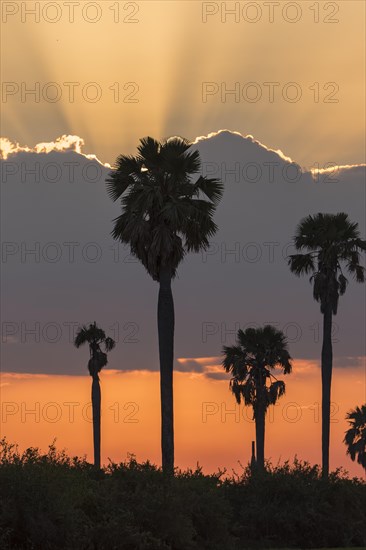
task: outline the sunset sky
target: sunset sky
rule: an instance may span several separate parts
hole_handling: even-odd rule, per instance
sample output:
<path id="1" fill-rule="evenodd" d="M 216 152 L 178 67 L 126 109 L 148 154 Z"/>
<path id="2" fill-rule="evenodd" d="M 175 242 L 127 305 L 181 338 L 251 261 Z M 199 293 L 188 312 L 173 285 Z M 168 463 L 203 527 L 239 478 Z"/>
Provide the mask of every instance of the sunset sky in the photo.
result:
<path id="1" fill-rule="evenodd" d="M 198 462 L 208 473 L 227 468 L 229 474 L 241 471 L 240 462 L 244 467 L 250 459 L 251 442 L 255 437 L 252 410 L 237 406 L 226 381 L 209 381 L 201 374 L 177 373 L 175 380 L 175 396 L 176 462 L 178 466 L 195 468 Z M 12 373 L 2 375 L 2 412 L 3 432 L 10 440 L 21 442 L 21 448 L 37 445 L 45 451 L 56 436 L 58 448 L 66 448 L 70 453 L 92 457 L 90 390 L 90 377 L 76 376 L 25 375 Z M 121 373 L 105 370 L 102 375 L 102 462 L 125 460 L 129 454 L 135 454 L 138 460 L 149 459 L 156 463 L 160 462 L 159 380 L 156 373 L 143 372 Z M 274 465 L 287 459 L 292 461 L 295 456 L 313 463 L 321 463 L 320 442 L 321 433 L 319 367 L 313 363 L 301 361 L 295 363 L 294 373 L 287 380 L 288 393 L 276 406 L 269 409 L 266 428 L 266 455 Z M 349 368 L 346 377 L 335 376 L 333 388 L 332 425 L 331 468 L 343 466 L 353 475 L 362 476 L 362 469 L 345 456 L 343 445 L 338 444 L 344 435 L 344 415 L 355 402 L 361 403 L 364 398 L 365 378 L 363 369 Z"/>
<path id="2" fill-rule="evenodd" d="M 365 3 L 360 1 L 316 2 L 312 1 L 284 2 L 117 1 L 83 2 L 1 2 L 2 151 L 3 243 L 1 433 L 24 448 L 32 444 L 45 448 L 54 439 L 71 453 L 92 457 L 92 428 L 87 419 L 91 380 L 86 374 L 87 350 L 74 350 L 68 330 L 76 324 L 95 320 L 120 341 L 102 375 L 102 460 L 123 460 L 129 453 L 160 462 L 160 431 L 156 314 L 157 286 L 123 249 L 118 260 L 110 232 L 119 208 L 106 197 L 104 180 L 118 153 L 133 154 L 140 137 L 151 135 L 159 139 L 177 134 L 196 141 L 206 169 L 220 168 L 226 191 L 216 219 L 221 229 L 207 256 L 196 255 L 186 260 L 173 287 L 177 317 L 175 395 L 176 463 L 181 467 L 194 467 L 198 461 L 208 472 L 219 467 L 238 470 L 238 460 L 247 463 L 254 432 L 250 409 L 230 414 L 236 405 L 221 367 L 221 349 L 238 325 L 272 322 L 287 331 L 295 369 L 286 379 L 288 393 L 268 414 L 265 455 L 275 463 L 297 456 L 312 462 L 320 462 L 320 380 L 321 316 L 307 279 L 299 280 L 290 274 L 283 259 L 297 222 L 308 212 L 347 210 L 365 237 L 365 52 Z M 351 282 L 335 320 L 331 468 L 342 466 L 359 477 L 363 470 L 346 456 L 342 441 L 347 424 L 344 418 L 348 409 L 365 402 L 365 287 Z M 252 161 L 263 169 L 274 160 L 282 170 L 272 187 L 267 180 L 239 186 L 229 170 Z M 328 173 L 333 185 L 313 186 L 313 169 L 331 166 L 341 167 Z M 301 182 L 292 187 L 282 171 L 296 162 L 303 170 Z M 63 168 L 57 184 L 43 174 L 50 164 Z M 89 242 L 104 254 L 95 263 L 84 256 Z M 64 168 L 74 161 L 78 163 L 76 183 L 71 185 Z M 41 182 L 22 175 L 24 167 L 31 170 L 39 163 Z M 79 169 L 90 165 L 99 174 L 91 183 Z M 70 261 L 65 243 L 77 242 L 75 261 Z M 37 251 L 35 256 L 22 256 L 24 246 Z M 62 250 L 57 262 L 44 256 Z M 240 261 L 230 251 L 239 247 Z M 275 256 L 268 256 L 271 242 Z M 261 250 L 257 261 L 250 256 Z"/>
<path id="3" fill-rule="evenodd" d="M 177 134 L 191 139 L 224 128 L 251 134 L 267 145 L 284 150 L 302 166 L 332 162 L 339 164 L 359 163 L 364 160 L 364 39 L 365 3 L 357 0 L 334 2 L 224 2 L 221 9 L 221 2 L 171 1 L 114 2 L 106 0 L 102 2 L 55 2 L 44 11 L 29 13 L 37 2 L 2 2 L 3 28 L 2 80 L 10 86 L 3 91 L 5 104 L 2 134 L 27 146 L 54 139 L 63 134 L 78 134 L 84 139 L 88 150 L 106 162 L 111 162 L 120 151 L 133 152 L 138 139 L 143 135 L 166 136 Z M 204 98 L 201 91 L 205 82 L 219 86 L 219 92 Z M 240 97 L 233 95 L 221 96 L 221 89 L 234 90 L 239 83 Z M 24 90 L 35 89 L 39 82 L 39 95 L 22 95 L 22 82 Z M 270 82 L 275 83 L 272 102 L 269 96 Z M 297 88 L 285 88 L 290 81 L 296 83 Z M 296 103 L 289 102 L 298 95 L 302 97 Z M 87 87 L 87 83 L 96 83 L 97 88 Z M 246 88 L 247 83 L 255 83 L 256 87 Z M 127 83 L 136 84 L 124 90 Z M 57 87 L 47 87 L 52 81 Z M 258 94 L 259 100 L 250 102 Z"/>

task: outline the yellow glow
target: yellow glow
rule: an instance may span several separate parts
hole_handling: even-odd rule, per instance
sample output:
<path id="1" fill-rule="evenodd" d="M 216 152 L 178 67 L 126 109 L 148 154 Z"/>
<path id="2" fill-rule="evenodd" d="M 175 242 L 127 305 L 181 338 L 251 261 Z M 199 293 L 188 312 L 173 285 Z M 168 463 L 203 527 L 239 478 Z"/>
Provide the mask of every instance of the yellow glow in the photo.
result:
<path id="1" fill-rule="evenodd" d="M 5 98 L 2 134 L 26 144 L 52 140 L 59 134 L 82 135 L 87 145 L 97 156 L 110 162 L 121 152 L 132 153 L 140 136 L 151 135 L 162 138 L 172 135 L 183 135 L 190 139 L 226 127 L 239 130 L 243 135 L 250 133 L 263 142 L 283 151 L 302 166 L 324 165 L 328 162 L 342 164 L 363 162 L 364 156 L 363 140 L 364 126 L 364 25 L 365 3 L 353 0 L 337 3 L 339 10 L 333 17 L 323 1 L 319 3 L 318 23 L 312 2 L 301 2 L 301 20 L 291 24 L 282 16 L 283 4 L 276 8 L 275 21 L 269 22 L 268 8 L 263 5 L 261 18 L 255 23 L 218 13 L 203 21 L 203 2 L 163 1 L 134 2 L 138 8 L 136 13 L 119 1 L 119 21 L 115 22 L 115 2 L 97 2 L 102 14 L 94 24 L 82 17 L 83 2 L 75 9 L 74 21 L 70 23 L 69 8 L 61 3 L 60 19 L 54 23 L 49 22 L 55 15 L 51 9 L 36 22 L 33 15 L 21 17 L 21 9 L 14 15 L 8 15 L 2 26 L 3 42 L 2 80 L 20 87 L 18 92 Z M 261 86 L 262 98 L 255 103 L 229 96 L 222 102 L 220 91 L 232 89 L 236 82 L 241 88 L 251 81 Z M 301 99 L 294 103 L 283 100 L 283 86 L 294 81 L 301 89 Z M 36 82 L 40 85 L 40 101 L 35 103 L 30 95 L 21 101 L 21 87 L 32 88 Z M 202 84 L 212 81 L 220 90 L 206 102 L 202 101 Z M 93 103 L 93 89 L 89 88 L 90 102 L 85 85 L 95 82 L 98 86 L 102 97 Z M 62 94 L 58 101 L 50 101 L 57 90 L 45 90 L 44 85 L 54 82 Z M 279 83 L 272 103 L 268 98 L 268 82 Z M 333 88 L 328 83 L 336 83 L 335 103 L 326 100 Z M 70 83 L 76 83 L 72 100 Z M 30 9 L 34 2 L 21 2 Z M 244 7 L 245 2 L 229 3 Z M 89 19 L 97 16 L 90 10 Z M 335 23 L 325 23 L 327 17 Z M 114 96 L 118 87 L 119 99 Z"/>

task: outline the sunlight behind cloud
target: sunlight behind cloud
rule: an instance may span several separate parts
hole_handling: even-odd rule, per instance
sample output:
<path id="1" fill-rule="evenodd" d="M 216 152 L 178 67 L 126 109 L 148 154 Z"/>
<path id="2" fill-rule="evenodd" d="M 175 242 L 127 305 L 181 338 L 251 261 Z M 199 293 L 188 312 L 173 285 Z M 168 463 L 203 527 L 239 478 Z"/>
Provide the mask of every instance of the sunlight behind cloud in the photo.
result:
<path id="1" fill-rule="evenodd" d="M 14 155 L 21 152 L 25 152 L 41 154 L 42 153 L 61 152 L 72 151 L 83 156 L 89 160 L 95 160 L 100 164 L 106 167 L 110 168 L 111 164 L 102 162 L 93 154 L 85 154 L 82 150 L 84 143 L 84 139 L 75 135 L 62 135 L 54 141 L 38 143 L 32 149 L 27 146 L 20 146 L 19 143 L 13 143 L 7 138 L 0 138 L 0 158 L 6 160 L 10 155 Z"/>
<path id="2" fill-rule="evenodd" d="M 250 141 L 267 151 L 275 153 L 281 158 L 287 162 L 292 163 L 294 162 L 290 157 L 286 155 L 279 149 L 273 149 L 268 147 L 259 141 L 260 140 L 255 139 L 253 135 L 249 134 L 245 135 L 238 131 L 234 131 L 227 129 L 221 129 L 217 131 L 209 133 L 207 136 L 200 136 L 196 138 L 193 142 L 193 144 L 196 144 L 207 139 L 213 138 L 222 134 L 227 133 L 238 136 L 242 138 Z"/>
<path id="3" fill-rule="evenodd" d="M 94 153 L 88 154 L 84 153 L 85 140 L 81 137 L 77 135 L 68 135 L 64 134 L 53 141 L 37 143 L 34 147 L 22 146 L 17 142 L 13 142 L 6 137 L 0 137 L 0 159 L 6 160 L 10 155 L 14 155 L 21 152 L 25 152 L 41 154 L 41 153 L 62 152 L 72 151 L 83 156 L 89 160 L 94 160 L 103 166 L 109 168 L 113 167 L 111 163 L 103 163 Z M 250 134 L 245 135 L 238 131 L 226 129 L 220 129 L 216 131 L 210 132 L 206 135 L 202 135 L 198 136 L 191 141 L 193 146 L 212 139 L 228 136 L 233 136 L 256 145 L 265 152 L 274 153 L 281 159 L 288 163 L 297 164 L 297 161 L 287 155 L 280 149 L 276 149 L 269 147 Z M 310 173 L 314 181 L 317 181 L 317 177 L 324 174 L 328 174 L 333 178 L 341 172 L 358 168 L 362 169 L 366 167 L 366 164 L 351 164 L 339 165 L 329 162 L 330 166 L 325 168 L 301 168 L 302 171 Z M 176 135 L 167 137 L 168 140 L 173 139 Z M 360 177 L 364 177 L 362 173 Z"/>
<path id="4" fill-rule="evenodd" d="M 40 143 L 35 146 L 35 150 L 37 153 L 55 151 L 59 151 L 72 150 L 82 155 L 81 149 L 84 144 L 84 140 L 78 136 L 72 135 L 63 135 L 55 140 L 55 142 L 48 142 Z"/>
<path id="5" fill-rule="evenodd" d="M 30 148 L 26 147 L 22 147 L 17 143 L 12 143 L 8 138 L 2 137 L 0 139 L 0 158 L 6 160 L 10 154 L 15 154 L 19 152 L 24 151 L 30 152 L 31 150 Z"/>

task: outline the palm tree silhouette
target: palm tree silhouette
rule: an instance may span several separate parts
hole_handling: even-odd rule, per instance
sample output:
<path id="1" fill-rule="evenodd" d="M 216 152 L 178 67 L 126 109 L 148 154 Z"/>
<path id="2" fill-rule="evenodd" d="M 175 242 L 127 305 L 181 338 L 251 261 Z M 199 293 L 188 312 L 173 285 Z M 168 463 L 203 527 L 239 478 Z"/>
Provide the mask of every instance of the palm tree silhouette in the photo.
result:
<path id="1" fill-rule="evenodd" d="M 111 338 L 106 336 L 105 332 L 94 323 L 88 327 L 84 325 L 78 328 L 74 341 L 75 348 L 78 348 L 86 343 L 89 345 L 90 357 L 88 364 L 88 369 L 92 380 L 92 388 L 91 397 L 92 401 L 93 423 L 94 464 L 96 468 L 100 470 L 101 460 L 101 392 L 98 374 L 107 363 L 107 352 L 111 351 L 115 346 L 115 341 Z M 101 345 L 104 345 L 105 353 L 101 349 Z"/>
<path id="2" fill-rule="evenodd" d="M 283 369 L 284 375 L 292 371 L 291 358 L 287 348 L 287 342 L 283 333 L 270 325 L 266 325 L 262 328 L 249 328 L 244 331 L 239 329 L 235 346 L 223 346 L 224 357 L 222 364 L 226 372 L 231 373 L 230 388 L 239 405 L 243 399 L 244 405 L 253 407 L 253 417 L 255 421 L 257 454 L 256 465 L 259 471 L 264 471 L 265 416 L 268 406 L 275 403 L 285 392 L 285 383 L 275 378 L 269 370 L 278 366 Z"/>
<path id="3" fill-rule="evenodd" d="M 366 241 L 361 240 L 357 223 L 352 223 L 346 213 L 330 214 L 319 213 L 314 216 L 310 215 L 303 219 L 298 225 L 294 239 L 295 250 L 307 252 L 290 255 L 288 261 L 291 271 L 298 276 L 305 274 L 312 273 L 310 280 L 313 284 L 313 298 L 320 303 L 320 308 L 323 315 L 323 340 L 321 358 L 322 396 L 322 473 L 324 478 L 328 477 L 329 471 L 330 410 L 332 367 L 333 356 L 332 349 L 332 316 L 337 314 L 339 297 L 345 293 L 348 281 L 343 273 L 341 263 L 345 264 L 345 270 L 355 276 L 357 282 L 365 282 L 365 270 L 360 264 L 360 251 L 366 250 Z"/>
<path id="4" fill-rule="evenodd" d="M 114 238 L 130 245 L 131 253 L 140 260 L 153 280 L 159 282 L 158 311 L 158 326 L 162 428 L 161 438 L 163 471 L 171 474 L 174 470 L 173 385 L 174 327 L 174 307 L 171 286 L 171 281 L 175 277 L 178 266 L 188 251 L 198 252 L 209 247 L 209 238 L 215 234 L 217 227 L 213 220 L 213 214 L 222 195 L 223 188 L 219 180 L 206 178 L 201 176 L 192 184 L 191 178 L 200 170 L 200 160 L 198 151 L 187 152 L 191 144 L 183 138 L 175 137 L 162 142 L 148 137 L 140 140 L 137 156 L 118 156 L 115 168 L 106 180 L 109 195 L 113 201 L 121 199 L 122 213 L 116 220 L 112 233 Z"/>
<path id="5" fill-rule="evenodd" d="M 357 461 L 366 471 L 366 404 L 360 407 L 356 406 L 356 408 L 347 413 L 346 418 L 350 425 L 349 429 L 345 432 L 344 442 L 347 447 L 347 453 L 351 458 L 354 461 L 357 455 Z"/>

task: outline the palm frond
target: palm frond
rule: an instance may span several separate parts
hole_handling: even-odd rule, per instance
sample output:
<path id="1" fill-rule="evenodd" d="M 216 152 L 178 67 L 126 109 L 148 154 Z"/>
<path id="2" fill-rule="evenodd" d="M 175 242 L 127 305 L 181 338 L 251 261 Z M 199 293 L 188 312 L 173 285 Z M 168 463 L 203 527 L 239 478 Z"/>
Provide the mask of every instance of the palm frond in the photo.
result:
<path id="1" fill-rule="evenodd" d="M 203 193 L 214 205 L 218 205 L 223 195 L 224 187 L 220 180 L 213 178 L 208 178 L 200 176 L 195 184 L 195 188 L 199 191 Z"/>
<path id="2" fill-rule="evenodd" d="M 295 275 L 300 276 L 304 274 L 308 274 L 315 269 L 314 259 L 311 253 L 305 254 L 293 254 L 288 257 L 288 264 L 291 270 Z"/>
<path id="3" fill-rule="evenodd" d="M 164 167 L 166 171 L 172 174 L 176 177 L 181 175 L 184 179 L 188 175 L 199 172 L 200 166 L 200 159 L 198 150 L 189 152 L 191 145 L 188 141 L 183 138 L 176 137 L 169 139 L 161 145 L 161 156 Z"/>
<path id="4" fill-rule="evenodd" d="M 153 138 L 148 136 L 140 140 L 140 144 L 137 148 L 143 163 L 143 166 L 149 170 L 157 168 L 161 164 L 160 155 L 161 145 L 158 141 Z"/>
<path id="5" fill-rule="evenodd" d="M 366 469 L 366 404 L 360 407 L 356 406 L 354 410 L 347 412 L 346 418 L 350 425 L 349 429 L 345 432 L 344 442 L 347 447 L 347 453 L 353 461 L 357 458 L 357 462 L 364 468 Z"/>
<path id="6" fill-rule="evenodd" d="M 268 403 L 272 405 L 276 403 L 280 397 L 284 395 L 285 393 L 285 383 L 282 381 L 276 381 L 272 383 L 268 389 L 267 395 Z"/>
<path id="7" fill-rule="evenodd" d="M 342 295 L 345 293 L 347 287 L 348 281 L 346 277 L 342 274 L 340 274 L 338 279 L 339 287 L 339 294 Z"/>
<path id="8" fill-rule="evenodd" d="M 84 325 L 80 326 L 82 327 L 79 327 L 76 333 L 74 340 L 74 344 L 76 348 L 78 348 L 88 342 L 89 342 L 88 328 Z"/>
<path id="9" fill-rule="evenodd" d="M 120 155 L 117 159 L 115 169 L 111 171 L 106 179 L 107 192 L 111 200 L 115 201 L 120 198 L 129 186 L 133 186 L 141 177 L 142 162 L 139 157 Z"/>
<path id="10" fill-rule="evenodd" d="M 114 349 L 116 344 L 114 340 L 110 337 L 107 337 L 104 342 L 105 348 L 107 352 L 108 352 Z"/>

